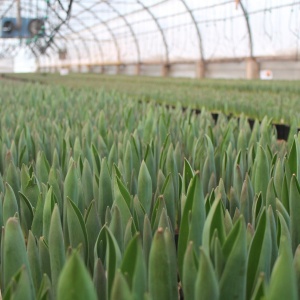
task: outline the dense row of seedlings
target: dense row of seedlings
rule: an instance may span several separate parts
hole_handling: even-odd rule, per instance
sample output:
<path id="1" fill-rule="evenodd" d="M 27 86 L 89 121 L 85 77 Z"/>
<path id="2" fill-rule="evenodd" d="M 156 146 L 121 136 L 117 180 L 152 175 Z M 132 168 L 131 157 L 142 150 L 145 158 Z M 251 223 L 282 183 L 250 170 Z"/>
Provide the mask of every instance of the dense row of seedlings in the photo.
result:
<path id="1" fill-rule="evenodd" d="M 228 120 L 221 114 L 216 124 L 209 113 L 204 110 L 197 116 L 188 110 L 183 113 L 179 107 L 172 111 L 150 104 L 135 105 L 133 101 L 109 94 L 86 91 L 75 92 L 30 86 L 11 86 L 3 88 L 1 103 L 2 107 L 0 153 L 0 222 L 3 227 L 1 238 L 1 292 L 6 299 L 177 299 L 180 293 L 187 299 L 297 299 L 300 285 L 300 189 L 298 181 L 300 170 L 300 137 L 293 137 L 287 142 L 278 142 L 275 129 L 266 118 L 260 123 L 256 121 L 252 131 L 246 118 Z"/>
<path id="2" fill-rule="evenodd" d="M 187 78 L 167 78 L 140 76 L 116 76 L 87 73 L 71 73 L 67 76 L 62 76 L 58 73 L 46 74 L 37 73 L 25 74 L 18 74 L 3 74 L 4 80 L 10 80 L 30 82 L 57 86 L 62 85 L 77 89 L 84 87 L 90 89 L 104 89 L 107 91 L 116 91 L 144 101 L 153 100 L 160 103 L 165 102 L 171 105 L 180 102 L 185 106 L 190 106 L 199 109 L 204 106 L 211 111 L 217 112 L 221 111 L 227 115 L 232 114 L 237 116 L 244 112 L 249 118 L 262 120 L 266 116 L 273 119 L 275 123 L 299 126 L 300 122 L 300 117 L 298 113 L 300 111 L 299 98 L 300 87 L 297 81 L 267 81 L 227 80 L 208 79 L 199 81 Z"/>

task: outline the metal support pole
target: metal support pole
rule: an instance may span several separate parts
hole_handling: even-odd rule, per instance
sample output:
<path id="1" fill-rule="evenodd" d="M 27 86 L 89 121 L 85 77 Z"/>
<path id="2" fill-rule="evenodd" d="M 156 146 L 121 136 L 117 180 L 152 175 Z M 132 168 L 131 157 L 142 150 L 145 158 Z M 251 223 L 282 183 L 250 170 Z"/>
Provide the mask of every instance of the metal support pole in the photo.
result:
<path id="1" fill-rule="evenodd" d="M 189 14 L 192 21 L 194 25 L 198 41 L 199 45 L 199 59 L 202 61 L 204 61 L 204 52 L 202 42 L 202 38 L 200 30 L 197 23 L 196 19 L 192 10 L 187 3 L 186 0 L 181 0 L 181 1 L 187 12 Z"/>
<path id="2" fill-rule="evenodd" d="M 245 20 L 246 24 L 247 31 L 248 33 L 249 45 L 250 57 L 253 58 L 253 41 L 251 28 L 249 20 L 249 16 L 247 11 L 241 0 L 239 0 L 237 4 L 237 5 L 239 4 L 241 8 L 244 15 Z"/>
<path id="3" fill-rule="evenodd" d="M 136 35 L 133 29 L 133 28 L 130 23 L 124 15 L 120 13 L 120 11 L 115 8 L 114 7 L 111 3 L 107 2 L 104 2 L 124 21 L 124 22 L 126 26 L 127 26 L 130 32 L 132 37 L 135 44 L 137 55 L 137 63 L 139 64 L 141 61 L 141 56 L 139 43 Z"/>
<path id="4" fill-rule="evenodd" d="M 259 78 L 260 66 L 258 62 L 257 62 L 255 58 L 251 57 L 246 60 L 246 78 L 249 79 L 257 79 Z"/>
<path id="5" fill-rule="evenodd" d="M 106 72 L 106 70 L 105 65 L 101 65 L 101 69 L 100 72 L 101 74 L 105 74 Z"/>
<path id="6" fill-rule="evenodd" d="M 163 44 L 165 49 L 165 64 L 168 65 L 169 63 L 169 47 L 166 38 L 165 33 L 162 27 L 155 16 L 152 12 L 150 8 L 151 7 L 146 6 L 142 1 L 138 0 L 136 0 L 138 4 L 142 6 L 142 7 L 149 15 L 153 20 L 155 23 L 157 28 L 161 35 Z"/>
<path id="7" fill-rule="evenodd" d="M 196 78 L 202 79 L 205 78 L 205 73 L 206 69 L 205 62 L 202 60 L 196 62 Z"/>
<path id="8" fill-rule="evenodd" d="M 161 76 L 163 77 L 167 77 L 169 76 L 170 68 L 171 68 L 170 64 L 163 64 L 162 67 L 161 72 Z"/>
<path id="9" fill-rule="evenodd" d="M 135 75 L 137 75 L 137 76 L 141 74 L 141 63 L 139 63 L 135 65 Z"/>
<path id="10" fill-rule="evenodd" d="M 17 25 L 16 23 L 17 29 L 20 29 L 22 24 L 21 13 L 21 0 L 17 0 Z"/>
<path id="11" fill-rule="evenodd" d="M 39 59 L 37 56 L 35 61 L 36 65 L 36 68 L 35 72 L 37 73 L 41 73 L 42 68 L 41 68 L 40 64 Z"/>

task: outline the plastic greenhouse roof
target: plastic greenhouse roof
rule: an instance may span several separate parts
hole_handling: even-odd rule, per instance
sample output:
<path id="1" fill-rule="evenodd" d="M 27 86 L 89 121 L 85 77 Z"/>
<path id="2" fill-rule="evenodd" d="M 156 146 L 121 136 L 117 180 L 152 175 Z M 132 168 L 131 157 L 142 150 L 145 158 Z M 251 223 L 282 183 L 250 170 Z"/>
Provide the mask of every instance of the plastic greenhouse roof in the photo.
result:
<path id="1" fill-rule="evenodd" d="M 248 57 L 298 57 L 300 42 L 300 1 L 292 0 L 213 0 L 207 1 L 201 0 L 82 0 L 64 1 L 52 0 L 20 0 L 22 17 L 44 18 L 46 37 L 29 41 L 14 39 L 0 39 L 0 55 L 4 56 L 15 55 L 19 48 L 27 47 L 29 51 L 39 58 L 40 63 L 47 65 L 59 60 L 59 51 L 66 49 L 68 63 L 75 64 L 157 63 L 181 62 L 200 60 L 242 59 Z M 15 16 L 16 6 L 16 1 L 1 0 L 0 5 L 0 16 Z"/>

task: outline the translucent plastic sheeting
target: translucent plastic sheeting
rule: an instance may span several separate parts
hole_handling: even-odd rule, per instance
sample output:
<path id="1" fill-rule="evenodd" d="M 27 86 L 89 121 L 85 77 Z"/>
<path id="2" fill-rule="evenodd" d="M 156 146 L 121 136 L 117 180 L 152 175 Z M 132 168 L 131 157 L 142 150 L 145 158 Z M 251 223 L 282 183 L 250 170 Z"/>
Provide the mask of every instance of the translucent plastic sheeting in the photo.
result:
<path id="1" fill-rule="evenodd" d="M 279 55 L 298 57 L 299 53 L 300 29 L 300 1 L 280 0 L 265 0 L 263 1 L 257 1 L 258 3 L 254 5 L 253 1 L 247 1 L 247 7 L 250 13 L 250 22 L 253 38 L 253 48 L 255 56 L 261 56 L 270 55 L 274 56 Z"/>
<path id="2" fill-rule="evenodd" d="M 59 50 L 66 50 L 67 56 L 63 63 L 75 65 L 133 63 L 161 63 L 184 62 L 199 60 L 210 61 L 225 59 L 241 59 L 249 57 L 288 57 L 297 58 L 299 54 L 300 28 L 300 1 L 292 0 L 209 0 L 109 0 L 105 1 L 97 0 L 74 0 L 69 20 L 61 26 L 54 38 L 54 43 L 47 49 L 46 54 L 39 57 L 40 66 L 54 65 L 59 62 Z M 12 41 L 2 41 L 0 48 Z M 71 1 L 60 1 L 65 7 Z M 0 6 L 0 13 L 4 10 Z M 57 5 L 57 0 L 52 5 Z"/>

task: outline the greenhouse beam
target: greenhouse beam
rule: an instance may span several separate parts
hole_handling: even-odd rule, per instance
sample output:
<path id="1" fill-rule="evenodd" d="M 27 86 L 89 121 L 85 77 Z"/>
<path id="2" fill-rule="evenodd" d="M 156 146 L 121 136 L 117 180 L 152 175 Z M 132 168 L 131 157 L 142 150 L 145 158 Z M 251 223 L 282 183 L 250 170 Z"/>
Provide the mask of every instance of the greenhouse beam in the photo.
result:
<path id="1" fill-rule="evenodd" d="M 157 28 L 161 35 L 163 44 L 165 49 L 165 61 L 166 67 L 169 63 L 169 47 L 166 38 L 165 33 L 157 19 L 153 13 L 150 9 L 150 7 L 146 6 L 144 3 L 139 0 L 136 0 L 136 1 L 149 15 L 153 20 L 157 27 Z M 165 67 L 164 65 L 163 70 Z M 164 73 L 164 72 L 165 71 L 161 72 Z"/>
<path id="2" fill-rule="evenodd" d="M 202 38 L 200 30 L 193 12 L 185 0 L 181 0 L 182 3 L 189 14 L 194 25 L 198 41 L 199 45 L 199 59 L 200 61 L 196 63 L 196 74 L 197 78 L 205 78 L 205 69 L 204 52 L 202 42 Z"/>

